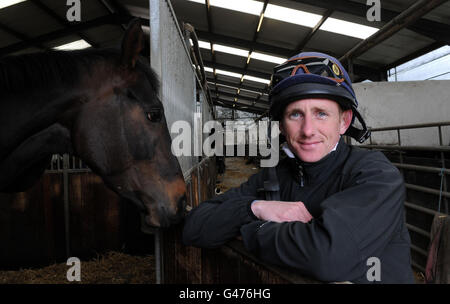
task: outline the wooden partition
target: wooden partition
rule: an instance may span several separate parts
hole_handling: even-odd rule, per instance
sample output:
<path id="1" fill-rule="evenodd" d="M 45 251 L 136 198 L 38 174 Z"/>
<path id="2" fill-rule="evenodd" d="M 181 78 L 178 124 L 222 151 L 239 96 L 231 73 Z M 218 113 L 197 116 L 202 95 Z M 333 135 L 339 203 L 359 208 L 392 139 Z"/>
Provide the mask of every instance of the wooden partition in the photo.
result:
<path id="1" fill-rule="evenodd" d="M 38 266 L 65 260 L 69 256 L 84 258 L 92 257 L 99 253 L 111 250 L 120 250 L 127 241 L 127 237 L 134 233 L 129 230 L 133 228 L 135 235 L 140 233 L 139 222 L 131 223 L 140 220 L 138 212 L 135 207 L 122 201 L 116 194 L 106 187 L 100 177 L 90 172 L 71 172 L 67 173 L 69 217 L 67 226 L 64 205 L 64 172 L 46 172 L 33 187 L 24 192 L 14 193 L 0 193 L 0 268 L 5 269 L 9 268 Z"/>

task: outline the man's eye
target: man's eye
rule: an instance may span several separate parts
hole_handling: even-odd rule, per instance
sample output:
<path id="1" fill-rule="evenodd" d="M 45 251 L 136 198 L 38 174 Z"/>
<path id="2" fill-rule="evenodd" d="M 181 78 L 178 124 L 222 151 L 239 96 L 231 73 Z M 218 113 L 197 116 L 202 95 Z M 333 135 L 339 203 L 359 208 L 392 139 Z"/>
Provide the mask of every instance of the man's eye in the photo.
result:
<path id="1" fill-rule="evenodd" d="M 296 112 L 290 114 L 290 118 L 291 118 L 295 119 L 300 117 L 300 113 Z"/>
<path id="2" fill-rule="evenodd" d="M 323 112 L 318 112 L 318 114 L 317 114 L 319 118 L 325 118 L 329 115 L 327 113 Z"/>

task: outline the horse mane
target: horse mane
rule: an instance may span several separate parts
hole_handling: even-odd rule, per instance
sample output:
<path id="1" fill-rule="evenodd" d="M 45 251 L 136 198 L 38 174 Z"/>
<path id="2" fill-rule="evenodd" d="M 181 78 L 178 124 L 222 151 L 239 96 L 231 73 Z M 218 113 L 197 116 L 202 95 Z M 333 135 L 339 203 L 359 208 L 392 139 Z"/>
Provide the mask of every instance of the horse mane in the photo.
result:
<path id="1" fill-rule="evenodd" d="M 113 64 L 117 63 L 120 58 L 120 51 L 116 49 L 100 49 L 88 48 L 90 49 L 67 51 L 50 50 L 36 53 L 9 56 L 0 58 L 0 96 L 10 93 L 14 94 L 19 93 L 27 94 L 36 89 L 42 89 L 53 88 L 59 85 L 73 85 L 79 82 L 81 77 L 85 73 L 91 73 L 95 65 L 99 63 Z M 137 65 L 144 74 L 157 94 L 159 90 L 159 81 L 156 75 L 142 57 L 137 61 Z"/>

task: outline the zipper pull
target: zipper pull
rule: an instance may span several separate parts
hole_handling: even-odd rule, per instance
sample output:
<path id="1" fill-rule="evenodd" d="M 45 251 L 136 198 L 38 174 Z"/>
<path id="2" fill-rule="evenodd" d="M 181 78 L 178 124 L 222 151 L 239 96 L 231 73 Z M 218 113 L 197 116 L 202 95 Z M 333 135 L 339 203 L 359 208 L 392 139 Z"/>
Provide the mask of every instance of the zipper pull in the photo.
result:
<path id="1" fill-rule="evenodd" d="M 299 173 L 300 177 L 300 186 L 303 187 L 304 187 L 304 179 L 303 168 L 301 164 L 298 164 Z"/>

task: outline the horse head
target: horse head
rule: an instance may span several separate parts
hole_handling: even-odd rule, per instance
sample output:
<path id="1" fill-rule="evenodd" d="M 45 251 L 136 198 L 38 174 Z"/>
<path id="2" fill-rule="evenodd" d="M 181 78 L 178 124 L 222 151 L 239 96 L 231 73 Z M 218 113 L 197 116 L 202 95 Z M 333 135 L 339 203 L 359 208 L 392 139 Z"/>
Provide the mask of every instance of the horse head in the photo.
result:
<path id="1" fill-rule="evenodd" d="M 91 72 L 81 78 L 84 95 L 77 102 L 81 105 L 76 108 L 76 113 L 71 120 L 71 137 L 73 151 L 97 174 L 101 176 L 107 186 L 121 196 L 134 203 L 145 213 L 146 223 L 152 226 L 165 227 L 180 220 L 185 210 L 186 188 L 182 172 L 177 159 L 171 152 L 171 139 L 164 113 L 164 107 L 158 96 L 158 81 L 152 71 L 139 55 L 144 46 L 144 34 L 138 20 L 131 22 L 123 38 L 121 51 L 110 64 L 99 64 L 92 67 Z"/>

